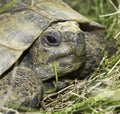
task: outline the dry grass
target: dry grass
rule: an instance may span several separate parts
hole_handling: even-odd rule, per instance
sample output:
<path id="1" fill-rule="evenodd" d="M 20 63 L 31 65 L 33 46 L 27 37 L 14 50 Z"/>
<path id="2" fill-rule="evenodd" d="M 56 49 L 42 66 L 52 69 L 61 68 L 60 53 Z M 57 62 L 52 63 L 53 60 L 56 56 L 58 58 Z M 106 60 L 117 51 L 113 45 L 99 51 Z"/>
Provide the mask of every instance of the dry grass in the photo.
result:
<path id="1" fill-rule="evenodd" d="M 120 59 L 119 59 L 112 68 L 107 72 L 103 72 L 96 75 L 97 74 L 93 73 L 93 77 L 91 77 L 88 79 L 83 80 L 81 81 L 75 80 L 75 84 L 70 85 L 70 86 L 65 88 L 57 93 L 49 95 L 47 98 L 44 98 L 45 104 L 47 111 L 52 113 L 56 111 L 62 114 L 65 113 L 74 113 L 79 111 L 79 112 L 84 114 L 88 113 L 92 113 L 99 114 L 99 113 L 103 114 L 106 112 L 114 112 L 114 110 L 118 107 L 120 107 L 120 86 L 120 80 L 119 82 L 120 76 L 120 69 L 119 65 L 120 63 Z M 113 71 L 109 72 L 111 70 Z"/>

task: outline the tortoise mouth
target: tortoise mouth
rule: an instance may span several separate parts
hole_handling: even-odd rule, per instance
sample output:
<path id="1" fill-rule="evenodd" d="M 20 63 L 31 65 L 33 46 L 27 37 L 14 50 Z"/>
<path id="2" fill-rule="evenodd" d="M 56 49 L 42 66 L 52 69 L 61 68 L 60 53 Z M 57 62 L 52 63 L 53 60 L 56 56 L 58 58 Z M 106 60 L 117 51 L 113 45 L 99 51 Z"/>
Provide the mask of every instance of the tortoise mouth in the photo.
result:
<path id="1" fill-rule="evenodd" d="M 74 54 L 65 54 L 61 55 L 59 57 L 59 55 L 52 57 L 49 58 L 47 62 L 48 63 L 58 62 L 59 61 L 64 63 L 68 62 L 69 63 L 73 62 L 72 63 L 76 62 L 75 63 L 79 61 L 80 61 L 81 57 L 82 56 L 77 56 Z"/>
<path id="2" fill-rule="evenodd" d="M 67 67 L 65 66 L 72 64 L 70 65 L 76 64 L 80 64 L 80 57 L 78 57 L 73 54 L 65 56 L 64 56 L 55 60 L 54 61 L 54 62 L 58 62 L 60 67 Z"/>
<path id="3" fill-rule="evenodd" d="M 65 57 L 58 58 L 51 62 L 49 64 L 47 67 L 47 69 L 44 69 L 48 72 L 46 73 L 45 71 L 46 75 L 45 73 L 44 76 L 42 78 L 43 81 L 45 81 L 52 78 L 55 78 L 54 66 L 54 62 L 55 62 L 57 71 L 58 77 L 62 77 L 68 74 L 69 73 L 73 72 L 74 71 L 75 71 L 80 68 L 81 64 L 85 61 L 84 60 L 81 56 L 81 58 L 76 56 L 72 54 L 71 55 L 63 56 Z"/>
<path id="4" fill-rule="evenodd" d="M 48 64 L 54 64 L 55 63 L 56 64 L 58 68 L 62 69 L 65 68 L 69 68 L 66 70 L 71 69 L 76 69 L 77 66 L 80 66 L 83 59 L 83 58 L 77 56 L 73 54 L 69 54 L 71 55 L 64 55 L 60 57 L 53 58 L 48 61 Z"/>
<path id="5" fill-rule="evenodd" d="M 80 57 L 78 57 L 72 54 L 72 55 L 65 56 L 56 60 L 55 62 L 56 62 L 58 69 L 58 73 L 60 68 L 60 71 L 61 75 L 68 72 L 71 72 L 78 69 L 81 65 L 82 62 Z M 61 71 L 62 69 L 62 73 Z"/>

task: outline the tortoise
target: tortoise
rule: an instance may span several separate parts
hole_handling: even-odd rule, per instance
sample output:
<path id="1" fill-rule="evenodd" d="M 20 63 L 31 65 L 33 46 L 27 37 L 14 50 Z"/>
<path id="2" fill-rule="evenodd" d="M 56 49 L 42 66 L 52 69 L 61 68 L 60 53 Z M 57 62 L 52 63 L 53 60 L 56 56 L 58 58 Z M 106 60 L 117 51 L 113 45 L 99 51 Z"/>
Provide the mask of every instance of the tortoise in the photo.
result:
<path id="1" fill-rule="evenodd" d="M 1 77 L 0 84 L 0 97 L 3 101 L 1 105 L 9 107 L 13 107 L 16 109 L 21 110 L 21 106 L 28 107 L 27 111 L 30 108 L 39 108 L 44 86 L 44 81 L 50 80 L 50 79 L 55 77 L 54 68 L 54 63 L 56 63 L 58 76 L 62 78 L 69 73 L 76 71 L 79 71 L 80 75 L 79 77 L 86 77 L 94 68 L 98 66 L 103 56 L 103 48 L 105 44 L 105 27 L 98 23 L 88 19 L 75 11 L 66 4 L 59 0 L 19 0 L 10 7 L 0 13 L 0 79 Z M 1 6 L 5 5 L 7 3 L 11 0 L 0 0 Z"/>

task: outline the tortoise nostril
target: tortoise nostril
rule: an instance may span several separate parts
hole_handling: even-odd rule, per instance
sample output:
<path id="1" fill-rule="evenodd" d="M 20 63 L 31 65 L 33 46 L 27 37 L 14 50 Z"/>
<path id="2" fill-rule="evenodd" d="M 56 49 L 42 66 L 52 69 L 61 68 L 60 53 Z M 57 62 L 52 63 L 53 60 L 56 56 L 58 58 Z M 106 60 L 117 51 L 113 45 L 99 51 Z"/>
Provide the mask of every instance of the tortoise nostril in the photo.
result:
<path id="1" fill-rule="evenodd" d="M 75 33 L 75 34 L 73 38 L 73 42 L 72 49 L 74 53 L 76 56 L 80 56 L 86 52 L 84 52 L 85 46 L 85 40 L 84 36 L 82 32 L 79 32 Z"/>

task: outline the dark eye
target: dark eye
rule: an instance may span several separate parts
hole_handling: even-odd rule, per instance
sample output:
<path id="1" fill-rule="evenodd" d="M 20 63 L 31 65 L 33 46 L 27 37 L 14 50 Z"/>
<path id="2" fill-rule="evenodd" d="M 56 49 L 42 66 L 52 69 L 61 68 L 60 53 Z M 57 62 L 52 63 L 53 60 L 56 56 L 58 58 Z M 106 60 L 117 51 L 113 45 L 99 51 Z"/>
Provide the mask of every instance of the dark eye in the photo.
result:
<path id="1" fill-rule="evenodd" d="M 55 37 L 51 36 L 47 36 L 46 39 L 48 43 L 53 44 L 53 45 L 57 43 L 57 39 Z"/>
<path id="2" fill-rule="evenodd" d="M 49 35 L 47 35 L 43 37 L 43 39 L 42 43 L 46 46 L 46 45 L 49 46 L 59 46 L 61 42 L 60 38 L 59 38 L 55 36 L 50 35 L 52 36 Z"/>

